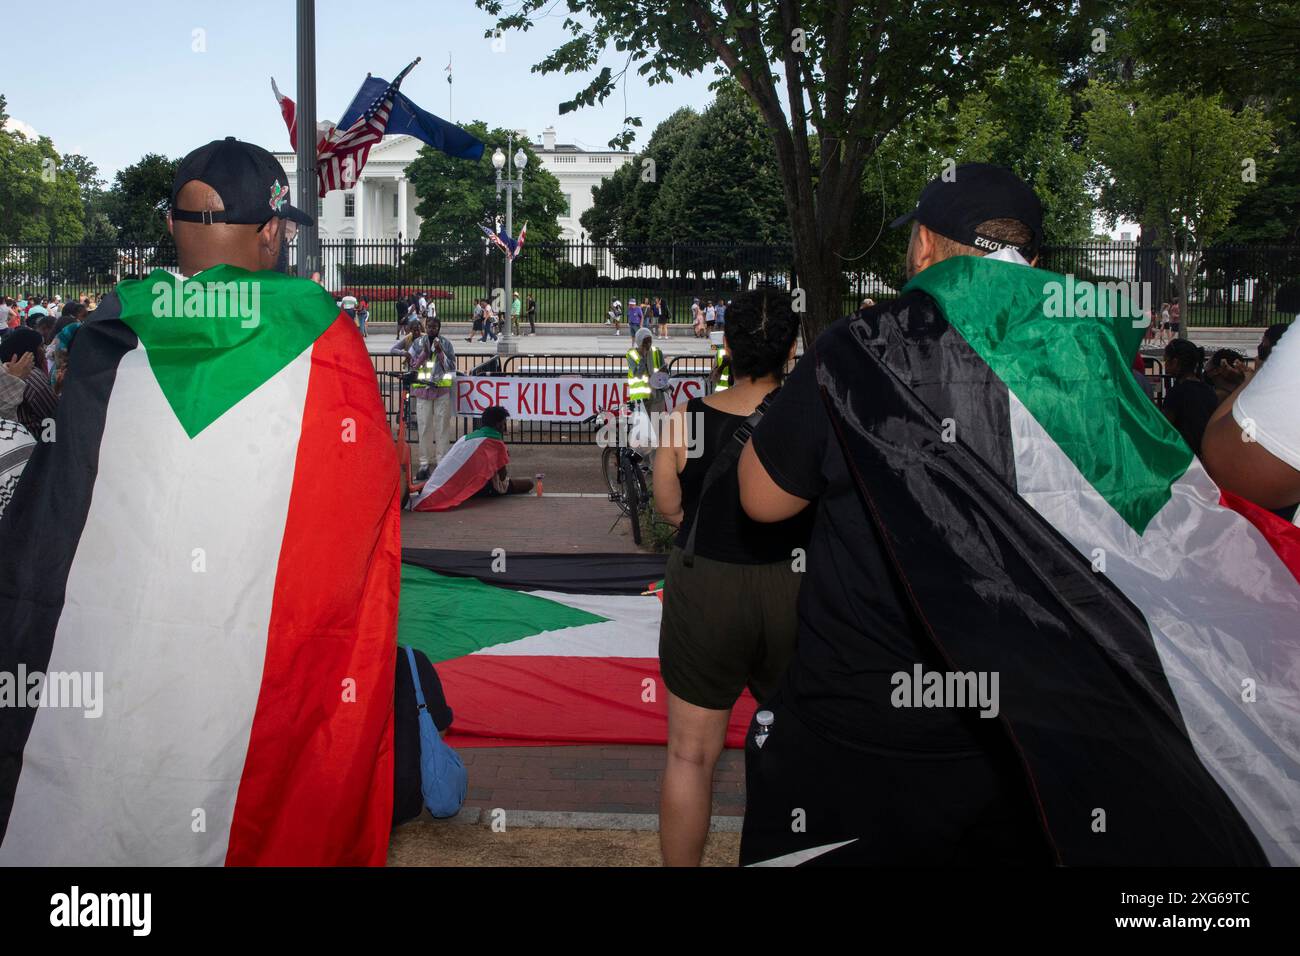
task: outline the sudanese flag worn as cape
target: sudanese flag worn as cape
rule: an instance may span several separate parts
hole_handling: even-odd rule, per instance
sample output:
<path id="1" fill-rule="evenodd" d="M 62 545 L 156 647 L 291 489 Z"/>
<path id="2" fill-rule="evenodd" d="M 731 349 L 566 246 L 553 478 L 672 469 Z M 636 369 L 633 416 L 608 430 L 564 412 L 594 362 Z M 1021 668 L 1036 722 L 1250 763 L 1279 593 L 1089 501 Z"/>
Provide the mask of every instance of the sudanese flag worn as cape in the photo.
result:
<path id="1" fill-rule="evenodd" d="M 46 684 L 101 686 L 93 717 L 82 707 L 0 706 L 0 864 L 191 864 L 382 865 L 386 859 L 392 796 L 392 710 L 400 555 L 398 470 L 371 363 L 353 325 L 318 284 L 280 274 L 218 266 L 182 283 L 164 271 L 118 285 L 122 318 L 88 322 L 79 333 L 57 418 L 55 440 L 37 449 L 0 524 L 0 673 L 47 672 Z"/>
<path id="2" fill-rule="evenodd" d="M 1000 675 L 1000 719 L 1019 753 L 1055 858 L 1066 865 L 1300 864 L 1300 529 L 1219 490 L 1176 431 L 1141 391 L 1127 367 L 1145 329 L 1130 318 L 1081 307 L 1078 315 L 1048 317 L 1045 300 L 1067 286 L 1067 277 L 1017 264 L 962 255 L 916 275 L 896 301 L 832 326 L 815 347 L 819 385 L 855 481 L 923 631 L 953 671 Z"/>

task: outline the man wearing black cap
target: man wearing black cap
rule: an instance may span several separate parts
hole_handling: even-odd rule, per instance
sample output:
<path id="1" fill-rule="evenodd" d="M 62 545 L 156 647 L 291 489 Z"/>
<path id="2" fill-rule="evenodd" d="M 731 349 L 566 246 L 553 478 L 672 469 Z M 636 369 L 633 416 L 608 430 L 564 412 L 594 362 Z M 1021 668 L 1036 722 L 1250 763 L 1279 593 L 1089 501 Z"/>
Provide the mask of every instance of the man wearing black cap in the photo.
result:
<path id="1" fill-rule="evenodd" d="M 169 218 L 184 279 L 162 270 L 122 282 L 75 341 L 51 439 L 35 451 L 0 528 L 0 673 L 62 668 L 102 676 L 103 708 L 96 721 L 65 710 L 0 709 L 0 865 L 383 865 L 391 826 L 393 689 L 400 546 L 398 470 L 393 441 L 365 345 L 329 293 L 313 281 L 284 274 L 288 246 L 298 225 L 313 220 L 288 202 L 288 177 L 268 151 L 227 137 L 193 151 L 177 167 Z"/>
<path id="2" fill-rule="evenodd" d="M 817 511 L 799 603 L 799 640 L 785 680 L 772 700 L 760 702 L 766 713 L 747 741 L 747 806 L 741 862 L 978 865 L 1047 861 L 1032 806 L 1008 745 L 990 720 L 953 708 L 900 708 L 893 704 L 893 674 L 910 673 L 918 661 L 928 672 L 944 665 L 925 638 L 880 535 L 865 509 L 820 390 L 861 391 L 871 371 L 848 360 L 848 375 L 831 382 L 818 367 L 818 355 L 853 356 L 857 339 L 890 327 L 907 330 L 886 343 L 899 354 L 932 347 L 931 335 L 941 322 L 934 301 L 922 292 L 910 292 L 832 325 L 798 363 L 743 453 L 739 474 L 743 504 L 752 518 L 767 522 L 791 517 L 812 504 Z M 1040 207 L 1034 192 L 1007 170 L 980 164 L 958 166 L 952 181 L 936 180 L 925 188 L 915 209 L 893 223 L 913 228 L 906 256 L 908 278 L 953 255 L 993 256 L 1024 264 L 1035 261 L 1042 232 Z"/>

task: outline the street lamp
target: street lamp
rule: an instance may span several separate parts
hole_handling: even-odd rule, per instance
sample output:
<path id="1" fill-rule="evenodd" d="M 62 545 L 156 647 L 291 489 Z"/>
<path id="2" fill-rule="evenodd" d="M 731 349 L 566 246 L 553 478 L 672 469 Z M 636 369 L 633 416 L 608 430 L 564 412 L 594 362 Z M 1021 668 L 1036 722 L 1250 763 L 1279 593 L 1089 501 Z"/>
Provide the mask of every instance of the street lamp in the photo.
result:
<path id="1" fill-rule="evenodd" d="M 527 163 L 526 155 L 521 146 L 513 155 L 513 163 L 517 176 L 503 175 L 506 164 L 506 154 L 498 146 L 492 154 L 492 164 L 496 172 L 496 192 L 498 197 L 504 189 L 506 196 L 506 233 L 513 238 L 513 197 L 516 192 L 522 197 L 523 185 L 523 172 Z M 504 283 L 504 305 L 505 319 L 502 333 L 498 341 L 498 354 L 514 354 L 517 350 L 517 344 L 512 331 L 513 317 L 512 258 L 507 257 L 505 262 Z M 508 149 L 513 149 L 513 134 L 509 136 Z"/>

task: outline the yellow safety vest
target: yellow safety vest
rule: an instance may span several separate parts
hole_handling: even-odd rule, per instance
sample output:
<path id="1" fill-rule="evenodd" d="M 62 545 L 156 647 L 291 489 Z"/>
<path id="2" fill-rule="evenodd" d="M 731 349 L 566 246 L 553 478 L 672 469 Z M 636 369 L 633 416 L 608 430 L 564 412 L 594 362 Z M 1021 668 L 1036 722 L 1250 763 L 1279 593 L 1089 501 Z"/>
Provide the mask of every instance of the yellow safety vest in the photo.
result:
<path id="1" fill-rule="evenodd" d="M 731 372 L 729 360 L 726 356 L 724 350 L 719 348 L 716 353 L 716 357 L 715 366 L 721 369 L 721 373 L 717 382 L 714 388 L 715 392 L 729 388 L 731 380 Z"/>
<path id="2" fill-rule="evenodd" d="M 437 369 L 436 352 L 431 351 L 430 357 L 419 369 L 416 376 L 418 385 L 425 387 L 449 387 L 453 384 L 454 372 L 449 369 L 443 371 L 439 376 Z M 433 344 L 431 340 L 429 348 L 433 349 Z"/>
<path id="3" fill-rule="evenodd" d="M 650 359 L 650 363 L 643 361 L 640 350 L 634 347 L 625 354 L 628 364 L 628 391 L 629 401 L 646 401 L 651 397 L 650 377 L 653 372 L 660 370 L 663 364 L 663 356 L 658 347 L 652 347 Z M 652 362 L 654 367 L 649 367 Z"/>

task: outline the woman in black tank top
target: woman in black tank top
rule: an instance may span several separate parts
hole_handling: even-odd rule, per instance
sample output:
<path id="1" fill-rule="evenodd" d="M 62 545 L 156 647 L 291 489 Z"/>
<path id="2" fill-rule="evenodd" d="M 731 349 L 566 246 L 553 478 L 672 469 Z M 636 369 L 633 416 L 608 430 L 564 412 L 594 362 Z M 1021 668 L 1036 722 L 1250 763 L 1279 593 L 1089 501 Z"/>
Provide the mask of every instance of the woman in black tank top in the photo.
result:
<path id="1" fill-rule="evenodd" d="M 768 394 L 776 390 L 795 351 L 799 324 L 788 294 L 765 290 L 738 295 L 727 311 L 726 338 L 734 384 L 673 411 L 653 462 L 655 508 L 680 530 L 667 566 L 660 640 L 660 665 L 669 700 L 669 739 L 660 810 L 661 848 L 666 865 L 699 865 L 707 833 L 711 807 L 713 770 L 725 742 L 732 707 L 747 687 L 760 702 L 774 691 L 792 652 L 797 621 L 795 605 L 812 516 L 810 509 L 784 523 L 760 524 L 750 520 L 741 507 L 736 470 L 740 447 L 732 437 Z M 696 522 L 693 562 L 688 566 L 683 552 Z M 728 463 L 705 487 L 712 464 L 721 457 Z"/>

